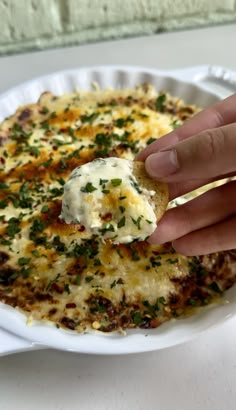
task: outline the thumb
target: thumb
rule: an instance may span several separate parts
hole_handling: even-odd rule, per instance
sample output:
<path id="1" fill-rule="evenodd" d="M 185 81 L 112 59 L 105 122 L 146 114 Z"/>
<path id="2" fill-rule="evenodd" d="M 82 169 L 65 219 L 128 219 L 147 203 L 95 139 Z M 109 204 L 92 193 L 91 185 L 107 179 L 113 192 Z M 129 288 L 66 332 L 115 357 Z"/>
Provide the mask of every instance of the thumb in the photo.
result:
<path id="1" fill-rule="evenodd" d="M 210 129 L 198 134 L 158 152 L 148 156 L 145 163 L 147 173 L 153 178 L 160 179 L 166 182 L 178 182 L 188 180 L 214 178 L 223 174 L 236 171 L 236 123 L 214 129 Z"/>

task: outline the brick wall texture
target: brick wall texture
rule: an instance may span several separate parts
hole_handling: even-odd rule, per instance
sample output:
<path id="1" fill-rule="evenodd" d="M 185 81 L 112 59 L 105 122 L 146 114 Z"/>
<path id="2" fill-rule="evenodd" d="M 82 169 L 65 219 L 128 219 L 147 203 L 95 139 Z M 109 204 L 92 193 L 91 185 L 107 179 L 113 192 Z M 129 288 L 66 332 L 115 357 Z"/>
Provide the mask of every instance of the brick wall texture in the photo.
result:
<path id="1" fill-rule="evenodd" d="M 167 31 L 236 21 L 236 0 L 230 0 L 109 0 L 0 0 L 0 19 L 1 23 L 0 36 L 0 54 L 15 53 L 30 50 L 77 44 L 108 39 L 119 38 Z"/>

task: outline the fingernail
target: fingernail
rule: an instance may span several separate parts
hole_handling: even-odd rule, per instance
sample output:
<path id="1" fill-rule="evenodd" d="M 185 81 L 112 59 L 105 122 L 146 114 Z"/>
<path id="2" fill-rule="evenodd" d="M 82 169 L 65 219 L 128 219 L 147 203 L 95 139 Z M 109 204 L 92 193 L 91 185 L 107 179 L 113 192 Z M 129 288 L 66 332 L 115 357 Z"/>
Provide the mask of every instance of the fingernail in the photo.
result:
<path id="1" fill-rule="evenodd" d="M 148 174 L 152 177 L 157 178 L 161 178 L 166 177 L 174 173 L 178 170 L 179 166 L 177 156 L 176 150 L 169 150 L 165 151 L 161 151 L 157 153 L 153 154 L 152 154 L 146 159 L 145 164 L 146 170 Z"/>

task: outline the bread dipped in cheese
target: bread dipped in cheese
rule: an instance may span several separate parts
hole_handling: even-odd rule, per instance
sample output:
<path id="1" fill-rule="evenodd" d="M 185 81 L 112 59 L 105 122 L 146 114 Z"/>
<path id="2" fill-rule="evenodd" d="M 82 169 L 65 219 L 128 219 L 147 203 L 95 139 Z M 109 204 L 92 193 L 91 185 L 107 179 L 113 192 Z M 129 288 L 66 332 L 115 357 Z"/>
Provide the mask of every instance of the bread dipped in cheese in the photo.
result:
<path id="1" fill-rule="evenodd" d="M 64 194 L 62 200 L 62 209 L 61 218 L 68 224 L 72 223 L 81 224 L 85 227 L 86 231 L 92 234 L 98 235 L 104 239 L 110 239 L 115 243 L 127 243 L 137 240 L 144 240 L 152 234 L 156 228 L 157 223 L 165 211 L 168 203 L 168 189 L 166 184 L 150 179 L 146 173 L 144 163 L 137 161 L 133 161 L 126 159 L 114 157 L 107 158 L 97 158 L 90 162 L 78 167 L 72 171 L 64 187 Z"/>

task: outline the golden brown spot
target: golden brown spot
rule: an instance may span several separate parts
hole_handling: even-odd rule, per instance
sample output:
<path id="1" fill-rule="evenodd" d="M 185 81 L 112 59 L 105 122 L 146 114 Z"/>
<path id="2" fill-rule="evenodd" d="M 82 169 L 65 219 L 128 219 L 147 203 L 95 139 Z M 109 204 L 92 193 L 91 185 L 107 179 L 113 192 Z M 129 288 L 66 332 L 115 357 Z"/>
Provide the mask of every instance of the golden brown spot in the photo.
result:
<path id="1" fill-rule="evenodd" d="M 59 113 L 55 113 L 57 114 L 51 118 L 48 119 L 48 123 L 52 125 L 58 124 L 60 127 L 65 127 L 65 126 L 74 122 L 79 118 L 81 114 L 81 110 L 76 108 L 70 108 L 68 111 Z"/>

